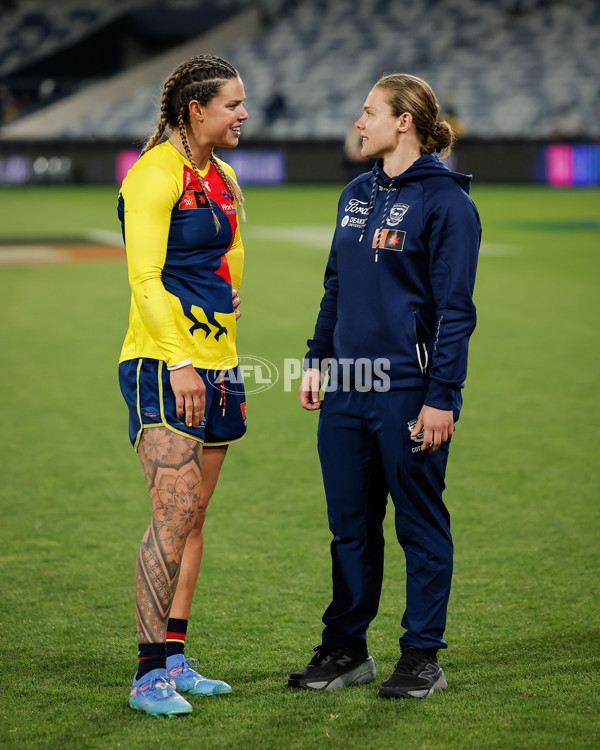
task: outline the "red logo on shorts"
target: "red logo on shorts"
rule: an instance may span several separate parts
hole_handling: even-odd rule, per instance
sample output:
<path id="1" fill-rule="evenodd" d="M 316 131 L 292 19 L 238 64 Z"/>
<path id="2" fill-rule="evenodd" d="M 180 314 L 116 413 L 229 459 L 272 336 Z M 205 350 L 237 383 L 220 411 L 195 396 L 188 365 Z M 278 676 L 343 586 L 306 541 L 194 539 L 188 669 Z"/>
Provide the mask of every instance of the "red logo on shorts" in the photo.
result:
<path id="1" fill-rule="evenodd" d="M 246 420 L 246 402 L 242 402 L 240 405 L 241 411 L 242 411 L 243 419 Z"/>

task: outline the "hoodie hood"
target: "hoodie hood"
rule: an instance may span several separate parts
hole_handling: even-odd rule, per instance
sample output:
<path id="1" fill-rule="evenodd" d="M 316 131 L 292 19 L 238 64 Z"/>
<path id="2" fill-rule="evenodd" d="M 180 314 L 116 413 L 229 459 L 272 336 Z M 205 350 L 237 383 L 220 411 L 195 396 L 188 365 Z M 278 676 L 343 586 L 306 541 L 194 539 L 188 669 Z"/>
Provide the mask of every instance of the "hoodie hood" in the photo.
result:
<path id="1" fill-rule="evenodd" d="M 390 178 L 383 170 L 383 159 L 378 159 L 372 170 L 372 185 L 371 194 L 367 210 L 367 216 L 372 212 L 377 191 L 382 190 L 386 192 L 386 202 L 381 218 L 381 229 L 387 218 L 389 199 L 392 193 L 407 183 L 434 178 L 448 178 L 454 180 L 468 195 L 472 179 L 471 175 L 465 175 L 454 172 L 441 162 L 437 156 L 432 154 L 425 154 L 418 159 L 406 170 L 401 174 Z M 366 229 L 366 223 L 359 240 L 361 243 Z"/>
<path id="2" fill-rule="evenodd" d="M 468 195 L 470 189 L 472 176 L 454 172 L 441 162 L 437 156 L 432 154 L 425 154 L 418 159 L 406 170 L 401 174 L 390 178 L 383 170 L 383 159 L 378 159 L 373 168 L 374 179 L 380 185 L 389 189 L 396 188 L 407 182 L 434 177 L 447 177 L 455 180 Z"/>

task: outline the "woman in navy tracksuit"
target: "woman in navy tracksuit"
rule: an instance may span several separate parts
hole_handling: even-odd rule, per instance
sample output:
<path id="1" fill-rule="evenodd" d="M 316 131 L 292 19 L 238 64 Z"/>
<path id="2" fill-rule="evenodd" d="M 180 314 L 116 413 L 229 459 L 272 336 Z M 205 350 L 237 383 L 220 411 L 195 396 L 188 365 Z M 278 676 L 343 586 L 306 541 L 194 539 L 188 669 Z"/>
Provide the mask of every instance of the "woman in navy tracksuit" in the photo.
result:
<path id="1" fill-rule="evenodd" d="M 379 157 L 372 171 L 355 179 L 342 191 L 332 246 L 325 274 L 324 293 L 313 339 L 309 340 L 305 374 L 299 395 L 304 409 L 321 409 L 318 441 L 332 540 L 333 600 L 325 612 L 322 642 L 308 666 L 290 676 L 288 686 L 321 689 L 374 680 L 375 668 L 366 646 L 366 631 L 378 608 L 382 582 L 384 541 L 382 527 L 388 493 L 394 502 L 396 531 L 406 557 L 407 585 L 400 661 L 378 692 L 381 697 L 423 697 L 447 686 L 436 653 L 447 645 L 443 638 L 451 580 L 453 551 L 449 515 L 442 499 L 449 444 L 462 403 L 461 391 L 467 372 L 468 341 L 477 321 L 472 298 L 481 231 L 478 213 L 468 194 L 471 178 L 451 171 L 433 154 L 450 152 L 454 136 L 448 123 L 436 120 L 440 109 L 432 89 L 419 78 L 401 73 L 382 77 L 370 92 L 357 125 L 362 137 L 364 157 Z M 323 402 L 318 391 L 329 364 L 330 376 Z"/>

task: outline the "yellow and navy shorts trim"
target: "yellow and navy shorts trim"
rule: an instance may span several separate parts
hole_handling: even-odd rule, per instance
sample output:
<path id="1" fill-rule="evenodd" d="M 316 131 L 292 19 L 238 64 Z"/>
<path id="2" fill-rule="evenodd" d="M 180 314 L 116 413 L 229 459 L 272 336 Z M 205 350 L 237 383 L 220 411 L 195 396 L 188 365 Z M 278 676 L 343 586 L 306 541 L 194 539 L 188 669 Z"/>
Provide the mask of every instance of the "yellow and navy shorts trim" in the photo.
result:
<path id="1" fill-rule="evenodd" d="M 195 428 L 187 426 L 176 414 L 176 400 L 170 384 L 170 373 L 163 361 L 145 358 L 123 361 L 119 365 L 119 380 L 121 391 L 129 409 L 129 438 L 136 451 L 144 429 L 163 426 L 174 432 L 201 442 L 207 447 L 225 445 L 240 440 L 246 432 L 246 401 L 242 377 L 238 367 L 223 371 L 196 368 L 206 387 L 205 419 Z"/>

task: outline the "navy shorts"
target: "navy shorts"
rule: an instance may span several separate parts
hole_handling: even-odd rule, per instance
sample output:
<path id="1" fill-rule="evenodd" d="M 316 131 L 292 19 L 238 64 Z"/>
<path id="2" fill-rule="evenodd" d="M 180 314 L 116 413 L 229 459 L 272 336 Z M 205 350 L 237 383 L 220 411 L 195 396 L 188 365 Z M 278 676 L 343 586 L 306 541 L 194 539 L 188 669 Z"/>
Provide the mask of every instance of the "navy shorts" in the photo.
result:
<path id="1" fill-rule="evenodd" d="M 132 444 L 137 451 L 143 429 L 163 426 L 174 432 L 202 442 L 206 447 L 224 445 L 240 440 L 246 432 L 246 401 L 242 377 L 238 367 L 224 371 L 195 368 L 206 385 L 205 419 L 195 428 L 187 426 L 176 414 L 176 400 L 170 384 L 170 373 L 163 361 L 153 359 L 142 358 L 119 363 L 119 381 L 122 394 L 129 408 L 129 436 Z"/>

